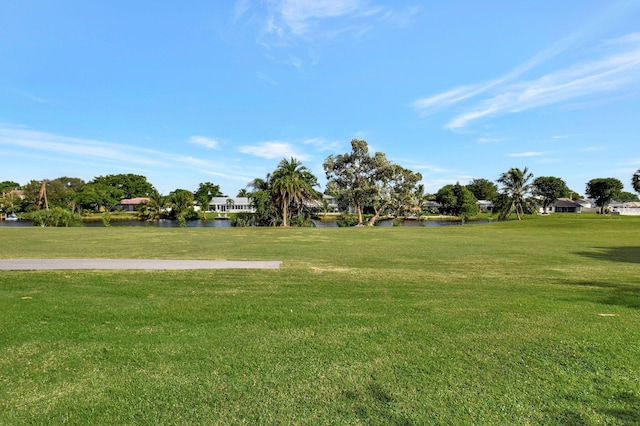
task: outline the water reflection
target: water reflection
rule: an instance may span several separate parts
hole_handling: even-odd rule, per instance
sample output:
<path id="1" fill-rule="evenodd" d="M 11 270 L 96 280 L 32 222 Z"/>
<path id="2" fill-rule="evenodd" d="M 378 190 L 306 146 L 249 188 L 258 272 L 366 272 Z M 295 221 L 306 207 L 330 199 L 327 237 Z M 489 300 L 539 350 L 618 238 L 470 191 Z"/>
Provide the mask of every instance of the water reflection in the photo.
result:
<path id="1" fill-rule="evenodd" d="M 419 221 L 421 220 L 383 220 L 376 223 L 376 226 L 387 227 L 395 226 L 412 227 L 430 227 L 453 226 L 461 226 L 461 221 L 443 220 L 434 220 Z M 116 227 L 126 226 L 145 227 L 174 228 L 180 227 L 178 221 L 174 220 L 161 219 L 152 221 L 132 220 L 112 220 L 109 226 Z M 206 220 L 199 220 L 186 221 L 186 228 L 228 228 L 232 227 L 231 220 L 212 219 Z M 313 220 L 314 226 L 318 228 L 338 228 L 338 221 L 334 219 L 327 220 Z M 0 226 L 12 227 L 33 226 L 32 222 L 24 220 L 17 221 L 0 221 Z M 102 220 L 92 220 L 90 221 L 84 221 L 82 226 L 87 227 L 104 227 Z M 492 223 L 488 220 L 465 221 L 465 225 Z"/>

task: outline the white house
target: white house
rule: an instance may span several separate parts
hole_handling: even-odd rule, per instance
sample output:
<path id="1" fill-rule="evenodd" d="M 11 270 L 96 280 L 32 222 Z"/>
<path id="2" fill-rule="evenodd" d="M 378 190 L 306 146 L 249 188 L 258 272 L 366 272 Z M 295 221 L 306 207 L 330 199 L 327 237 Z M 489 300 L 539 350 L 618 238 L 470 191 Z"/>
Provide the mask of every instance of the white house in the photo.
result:
<path id="1" fill-rule="evenodd" d="M 626 215 L 633 216 L 640 216 L 640 202 L 629 202 L 625 203 L 611 203 L 608 207 L 612 214 Z"/>
<path id="2" fill-rule="evenodd" d="M 250 213 L 255 213 L 255 209 L 252 205 L 248 197 L 213 197 L 209 204 L 210 211 L 216 212 L 235 213 L 243 212 Z"/>

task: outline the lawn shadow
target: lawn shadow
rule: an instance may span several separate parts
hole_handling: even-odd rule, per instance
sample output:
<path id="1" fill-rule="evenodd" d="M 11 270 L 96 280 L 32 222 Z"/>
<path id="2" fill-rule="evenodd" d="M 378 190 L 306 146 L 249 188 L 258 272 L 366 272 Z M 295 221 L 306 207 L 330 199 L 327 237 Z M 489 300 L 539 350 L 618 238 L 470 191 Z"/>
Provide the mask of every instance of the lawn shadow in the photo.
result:
<path id="1" fill-rule="evenodd" d="M 595 251 L 588 251 L 576 252 L 578 255 L 598 260 L 603 260 L 615 262 L 636 263 L 640 263 L 640 246 L 624 246 L 620 247 L 594 247 Z"/>
<path id="2" fill-rule="evenodd" d="M 577 299 L 583 301 L 608 305 L 619 306 L 635 309 L 640 309 L 640 284 L 638 285 L 613 282 L 607 282 L 588 280 L 571 280 L 563 283 L 569 285 L 594 289 L 597 289 L 598 291 L 581 292 Z"/>
<path id="3" fill-rule="evenodd" d="M 592 407 L 597 411 L 616 420 L 621 424 L 628 425 L 640 425 L 640 399 L 633 392 L 620 392 L 607 398 L 612 401 L 613 408 L 609 406 L 598 406 Z M 564 410 L 558 411 L 549 411 L 551 423 L 563 426 L 584 426 L 592 424 L 586 414 L 576 411 Z M 583 405 L 588 405 L 587 401 L 578 401 Z"/>

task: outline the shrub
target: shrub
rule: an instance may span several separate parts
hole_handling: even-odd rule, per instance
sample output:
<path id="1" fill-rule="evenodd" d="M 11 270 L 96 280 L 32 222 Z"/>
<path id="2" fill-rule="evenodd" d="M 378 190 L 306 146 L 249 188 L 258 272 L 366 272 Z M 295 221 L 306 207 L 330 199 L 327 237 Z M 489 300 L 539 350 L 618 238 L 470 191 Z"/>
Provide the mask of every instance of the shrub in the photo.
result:
<path id="1" fill-rule="evenodd" d="M 30 213 L 29 217 L 33 222 L 34 225 L 38 226 L 61 227 L 81 226 L 82 222 L 82 218 L 79 214 L 74 213 L 69 210 L 58 207 L 47 210 L 40 210 Z"/>

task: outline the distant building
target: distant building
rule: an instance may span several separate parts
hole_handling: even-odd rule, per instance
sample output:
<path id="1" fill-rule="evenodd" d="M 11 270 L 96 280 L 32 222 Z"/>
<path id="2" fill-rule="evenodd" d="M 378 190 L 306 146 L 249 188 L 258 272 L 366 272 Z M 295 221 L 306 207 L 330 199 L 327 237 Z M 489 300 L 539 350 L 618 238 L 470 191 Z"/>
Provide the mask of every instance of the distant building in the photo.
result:
<path id="1" fill-rule="evenodd" d="M 614 203 L 609 204 L 608 208 L 611 212 L 613 214 L 632 216 L 640 216 L 640 202 Z"/>
<path id="2" fill-rule="evenodd" d="M 584 206 L 580 203 L 567 198 L 558 198 L 555 203 L 551 208 L 551 212 L 564 213 L 581 213 Z"/>
<path id="3" fill-rule="evenodd" d="M 478 200 L 477 203 L 479 208 L 481 212 L 493 211 L 494 205 L 495 204 L 491 201 L 487 200 Z"/>
<path id="4" fill-rule="evenodd" d="M 119 204 L 115 206 L 114 210 L 121 210 L 127 212 L 136 212 L 141 204 L 148 203 L 151 199 L 147 197 L 138 197 L 136 198 L 126 199 L 122 199 Z"/>
<path id="5" fill-rule="evenodd" d="M 214 212 L 235 213 L 243 212 L 250 213 L 255 213 L 255 209 L 252 205 L 250 199 L 247 197 L 213 197 L 209 204 L 210 211 Z"/>

